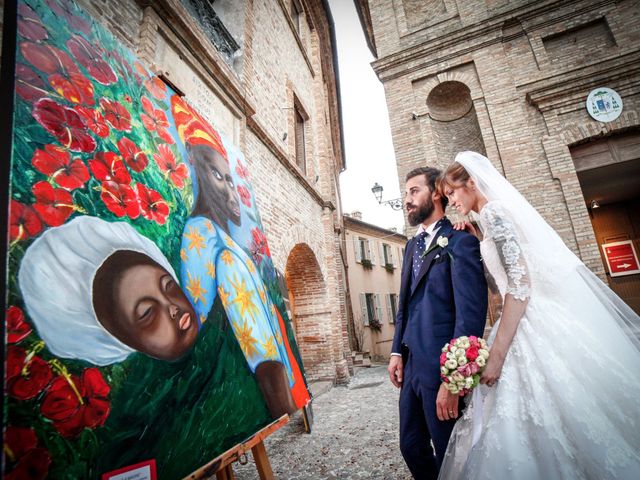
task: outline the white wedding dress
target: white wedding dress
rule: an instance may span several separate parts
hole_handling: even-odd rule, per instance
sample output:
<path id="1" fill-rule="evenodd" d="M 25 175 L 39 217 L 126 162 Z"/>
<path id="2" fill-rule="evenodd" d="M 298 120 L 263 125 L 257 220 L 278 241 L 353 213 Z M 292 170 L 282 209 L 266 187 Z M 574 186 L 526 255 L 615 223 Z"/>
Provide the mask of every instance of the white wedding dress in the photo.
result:
<path id="1" fill-rule="evenodd" d="M 484 237 L 481 247 L 485 267 L 494 278 L 503 298 L 507 294 L 529 301 L 505 360 L 499 381 L 492 387 L 481 385 L 473 391 L 470 403 L 453 430 L 439 479 L 489 479 L 493 480 L 562 479 L 640 479 L 640 354 L 636 332 L 638 317 L 567 249 L 558 237 L 541 238 L 540 234 L 550 235 L 550 228 L 536 212 L 537 218 L 526 208 L 523 219 L 519 218 L 513 202 L 527 201 L 520 196 L 506 204 L 496 198 L 506 199 L 506 189 L 500 195 L 490 194 L 490 186 L 498 190 L 507 182 L 491 167 L 476 164 L 489 160 L 479 155 L 455 159 L 464 166 L 490 200 L 480 212 L 479 221 Z M 491 344 L 499 325 L 498 321 L 488 338 Z M 549 242 L 543 245 L 529 243 L 532 239 Z M 503 180 L 494 185 L 496 173 Z"/>

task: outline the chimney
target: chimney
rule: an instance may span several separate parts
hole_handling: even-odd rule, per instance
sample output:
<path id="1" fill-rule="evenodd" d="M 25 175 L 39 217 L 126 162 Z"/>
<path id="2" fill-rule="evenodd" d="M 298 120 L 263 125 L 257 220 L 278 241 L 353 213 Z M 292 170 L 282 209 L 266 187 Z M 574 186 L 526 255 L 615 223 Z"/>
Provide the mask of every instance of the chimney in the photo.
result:
<path id="1" fill-rule="evenodd" d="M 352 217 L 358 220 L 362 220 L 362 212 L 358 211 L 355 211 L 351 213 L 351 215 Z"/>

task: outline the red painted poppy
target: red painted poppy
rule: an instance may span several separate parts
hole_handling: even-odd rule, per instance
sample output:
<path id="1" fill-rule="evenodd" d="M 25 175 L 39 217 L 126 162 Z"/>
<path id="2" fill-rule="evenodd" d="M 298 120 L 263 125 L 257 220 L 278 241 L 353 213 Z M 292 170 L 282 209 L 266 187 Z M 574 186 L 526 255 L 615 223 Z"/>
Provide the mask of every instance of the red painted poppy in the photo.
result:
<path id="1" fill-rule="evenodd" d="M 37 149 L 32 158 L 32 164 L 35 169 L 53 179 L 59 186 L 68 190 L 72 190 L 83 187 L 88 180 L 90 176 L 86 166 L 79 158 L 72 159 L 71 155 L 68 150 L 56 145 L 49 144 L 44 146 L 44 150 Z"/>
<path id="2" fill-rule="evenodd" d="M 48 98 L 42 98 L 35 103 L 32 112 L 33 117 L 43 126 L 46 131 L 55 137 L 64 146 L 73 151 L 89 153 L 94 151 L 96 147 L 96 140 L 88 134 L 87 128 L 79 114 L 74 110 L 59 104 Z"/>
<path id="3" fill-rule="evenodd" d="M 109 64 L 103 60 L 103 54 L 97 48 L 82 37 L 78 35 L 74 35 L 66 44 L 69 50 L 77 62 L 83 66 L 95 80 L 103 85 L 109 85 L 117 82 L 117 76 Z"/>
<path id="4" fill-rule="evenodd" d="M 22 37 L 35 42 L 44 40 L 48 37 L 48 33 L 40 19 L 30 6 L 24 3 L 18 3 L 18 32 Z"/>
<path id="5" fill-rule="evenodd" d="M 44 397 L 40 409 L 43 416 L 51 420 L 57 431 L 66 438 L 78 436 L 86 427 L 92 429 L 104 425 L 110 411 L 110 402 L 107 398 L 110 390 L 109 386 L 105 381 L 97 368 L 89 368 L 84 370 L 80 379 L 76 375 L 60 376 L 55 378 Z"/>
<path id="6" fill-rule="evenodd" d="M 166 142 L 170 144 L 174 144 L 174 140 L 168 131 L 169 125 L 166 115 L 161 109 L 155 109 L 153 105 L 149 99 L 143 96 L 141 100 L 145 114 L 141 114 L 141 119 L 146 129 L 151 132 L 156 131 L 160 137 Z"/>
<path id="7" fill-rule="evenodd" d="M 45 448 L 37 447 L 38 440 L 33 429 L 29 428 L 8 425 L 5 431 L 4 440 L 5 465 L 4 480 L 43 480 L 47 475 L 51 461 L 51 457 L 49 453 Z"/>
<path id="8" fill-rule="evenodd" d="M 31 206 L 25 205 L 11 198 L 10 211 L 10 242 L 25 240 L 35 236 L 42 230 L 42 223 L 36 212 Z"/>
<path id="9" fill-rule="evenodd" d="M 33 207 L 44 222 L 50 226 L 58 226 L 63 224 L 74 211 L 74 206 L 73 199 L 70 193 L 64 189 L 56 188 L 46 181 L 40 181 L 33 185 L 32 189 L 36 202 Z"/>
<path id="10" fill-rule="evenodd" d="M 251 195 L 247 188 L 243 186 L 238 186 L 237 189 L 238 193 L 243 204 L 249 208 L 251 208 L 252 204 L 251 203 Z"/>
<path id="11" fill-rule="evenodd" d="M 268 246 L 266 237 L 262 231 L 256 227 L 251 230 L 252 238 L 258 252 L 265 255 L 270 256 L 270 251 Z"/>
<path id="12" fill-rule="evenodd" d="M 122 159 L 116 154 L 112 152 L 98 152 L 94 158 L 88 161 L 89 167 L 96 179 L 100 181 L 113 181 L 120 184 L 128 185 L 131 181 L 131 177 Z"/>
<path id="13" fill-rule="evenodd" d="M 107 57 L 114 59 L 113 63 L 116 67 L 121 77 L 125 77 L 125 72 L 131 77 L 135 77 L 133 70 L 129 62 L 124 60 L 120 54 L 116 51 L 111 51 L 107 52 Z"/>
<path id="14" fill-rule="evenodd" d="M 47 78 L 50 84 L 58 94 L 70 102 L 91 105 L 95 104 L 94 97 L 94 88 L 92 83 L 82 74 L 77 66 L 69 56 L 64 52 L 50 45 L 40 44 L 29 42 L 21 42 L 20 49 L 24 57 L 34 66 L 40 70 L 48 74 Z"/>
<path id="15" fill-rule="evenodd" d="M 145 77 L 149 76 L 149 73 L 143 64 L 138 61 L 135 61 L 134 64 L 135 69 L 138 73 L 140 75 L 144 77 Z"/>
<path id="16" fill-rule="evenodd" d="M 26 65 L 17 62 L 16 67 L 16 82 L 15 87 L 16 93 L 24 99 L 30 102 L 48 95 L 47 87 L 44 82 L 34 70 Z"/>
<path id="17" fill-rule="evenodd" d="M 245 166 L 242 164 L 240 160 L 238 160 L 236 168 L 236 172 L 240 177 L 241 178 L 247 180 L 249 179 L 249 173 Z"/>
<path id="18" fill-rule="evenodd" d="M 144 85 L 148 91 L 152 94 L 152 96 L 158 100 L 164 100 L 166 96 L 166 85 L 158 76 L 154 76 L 144 81 Z"/>
<path id="19" fill-rule="evenodd" d="M 122 217 L 126 215 L 133 219 L 138 217 L 140 213 L 140 207 L 136 193 L 129 185 L 124 185 L 111 181 L 106 181 L 102 183 L 102 188 L 101 198 L 108 209 L 118 217 Z"/>
<path id="20" fill-rule="evenodd" d="M 159 168 L 163 173 L 167 174 L 176 187 L 181 188 L 184 186 L 184 179 L 188 177 L 189 173 L 187 166 L 183 163 L 178 163 L 172 151 L 168 145 L 163 144 L 158 147 L 159 152 L 153 155 L 153 156 Z"/>
<path id="21" fill-rule="evenodd" d="M 103 110 L 105 118 L 110 125 L 117 130 L 129 132 L 131 129 L 131 116 L 127 109 L 120 103 L 118 101 L 101 98 L 99 103 Z"/>
<path id="22" fill-rule="evenodd" d="M 97 135 L 102 138 L 109 136 L 110 130 L 103 116 L 99 111 L 88 108 L 77 106 L 76 110 L 80 115 L 84 121 L 85 124 Z"/>
<path id="23" fill-rule="evenodd" d="M 36 397 L 47 387 L 53 378 L 53 374 L 50 365 L 40 357 L 34 355 L 30 357 L 23 348 L 11 344 L 7 349 L 7 390 L 10 396 L 19 400 L 28 400 Z"/>
<path id="24" fill-rule="evenodd" d="M 6 316 L 7 342 L 10 344 L 18 343 L 29 335 L 32 331 L 31 327 L 25 320 L 24 312 L 18 306 L 11 306 L 7 309 Z"/>
<path id="25" fill-rule="evenodd" d="M 148 159 L 146 155 L 134 142 L 124 136 L 117 143 L 120 153 L 129 167 L 136 172 L 140 172 L 144 170 L 148 163 Z"/>
<path id="26" fill-rule="evenodd" d="M 140 204 L 142 215 L 145 219 L 153 221 L 161 225 L 165 224 L 169 211 L 169 206 L 162 196 L 156 191 L 141 183 L 137 183 L 136 188 Z"/>
<path id="27" fill-rule="evenodd" d="M 64 1 L 60 4 L 55 0 L 45 0 L 46 4 L 54 11 L 57 17 L 61 17 L 65 19 L 71 31 L 77 32 L 81 32 L 88 36 L 91 32 L 91 26 L 87 21 L 79 16 L 76 16 L 72 10 L 71 3 Z"/>

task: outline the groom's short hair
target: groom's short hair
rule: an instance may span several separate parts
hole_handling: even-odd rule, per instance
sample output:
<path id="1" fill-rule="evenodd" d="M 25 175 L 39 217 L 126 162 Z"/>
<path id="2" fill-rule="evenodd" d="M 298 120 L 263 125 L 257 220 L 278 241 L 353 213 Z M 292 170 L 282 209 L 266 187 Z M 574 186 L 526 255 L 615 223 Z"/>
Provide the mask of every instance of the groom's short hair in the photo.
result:
<path id="1" fill-rule="evenodd" d="M 405 182 L 414 177 L 421 175 L 425 175 L 426 182 L 432 192 L 436 191 L 437 187 L 437 183 L 442 175 L 442 171 L 438 169 L 431 167 L 417 167 L 406 174 Z M 447 208 L 448 201 L 447 197 L 441 194 L 441 203 L 443 210 Z"/>

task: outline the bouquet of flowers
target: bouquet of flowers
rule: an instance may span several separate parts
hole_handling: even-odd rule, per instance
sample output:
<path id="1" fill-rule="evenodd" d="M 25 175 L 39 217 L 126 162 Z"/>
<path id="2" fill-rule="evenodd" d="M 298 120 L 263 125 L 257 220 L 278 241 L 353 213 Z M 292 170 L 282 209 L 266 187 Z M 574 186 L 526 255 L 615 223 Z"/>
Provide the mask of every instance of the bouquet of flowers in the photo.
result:
<path id="1" fill-rule="evenodd" d="M 482 371 L 486 365 L 489 355 L 488 345 L 484 339 L 473 336 L 461 336 L 453 339 L 442 348 L 442 352 L 440 358 L 440 369 L 441 377 L 445 383 L 445 388 L 454 394 L 465 395 L 478 385 Z"/>

